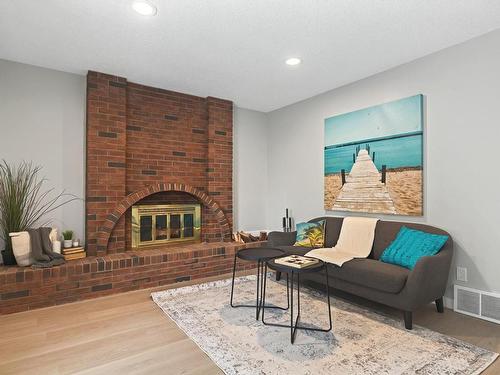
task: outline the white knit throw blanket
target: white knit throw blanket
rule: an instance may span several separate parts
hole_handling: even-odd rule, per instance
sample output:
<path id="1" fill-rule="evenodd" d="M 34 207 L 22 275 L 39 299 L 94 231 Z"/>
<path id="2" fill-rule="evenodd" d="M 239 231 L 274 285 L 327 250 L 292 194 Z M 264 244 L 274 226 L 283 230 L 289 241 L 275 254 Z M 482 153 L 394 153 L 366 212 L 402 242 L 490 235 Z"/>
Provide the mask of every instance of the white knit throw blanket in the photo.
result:
<path id="1" fill-rule="evenodd" d="M 370 254 L 373 244 L 376 224 L 379 220 L 375 218 L 355 217 L 344 218 L 338 241 L 335 247 L 331 248 L 323 248 L 315 249 L 307 253 L 306 256 L 317 258 L 327 263 L 331 263 L 336 265 L 341 266 L 346 262 L 355 258 L 366 258 Z"/>

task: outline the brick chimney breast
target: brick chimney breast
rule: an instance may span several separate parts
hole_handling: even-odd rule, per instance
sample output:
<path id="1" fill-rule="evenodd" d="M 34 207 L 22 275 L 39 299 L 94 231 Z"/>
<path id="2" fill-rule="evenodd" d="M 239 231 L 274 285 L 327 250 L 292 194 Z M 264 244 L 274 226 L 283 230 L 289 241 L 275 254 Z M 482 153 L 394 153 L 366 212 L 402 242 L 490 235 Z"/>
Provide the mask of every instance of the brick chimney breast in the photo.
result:
<path id="1" fill-rule="evenodd" d="M 89 71 L 87 77 L 86 234 L 86 246 L 89 255 L 102 255 L 130 250 L 131 223 L 130 214 L 132 205 L 165 202 L 192 203 L 197 202 L 202 205 L 202 242 L 230 241 L 232 226 L 232 158 L 233 106 L 231 101 L 210 97 L 204 98 L 146 86 L 130 82 L 125 78 Z"/>

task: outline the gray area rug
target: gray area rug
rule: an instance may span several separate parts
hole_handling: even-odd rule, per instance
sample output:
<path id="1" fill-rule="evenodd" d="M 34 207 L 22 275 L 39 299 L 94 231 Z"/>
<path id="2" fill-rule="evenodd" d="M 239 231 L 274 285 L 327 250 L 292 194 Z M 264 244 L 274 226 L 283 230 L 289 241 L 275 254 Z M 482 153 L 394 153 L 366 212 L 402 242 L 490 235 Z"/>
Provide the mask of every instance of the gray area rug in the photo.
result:
<path id="1" fill-rule="evenodd" d="M 250 308 L 231 308 L 229 302 L 231 283 L 230 279 L 152 293 L 153 301 L 227 374 L 308 374 L 312 375 L 357 374 L 479 374 L 495 360 L 498 354 L 418 326 L 411 331 L 404 330 L 402 322 L 338 299 L 332 299 L 333 330 L 327 333 L 298 330 L 295 344 L 290 344 L 290 329 L 267 326 L 255 320 L 255 310 Z M 328 324 L 326 296 L 316 290 L 301 288 L 301 324 L 325 328 Z M 255 304 L 255 275 L 237 278 L 235 288 L 235 303 Z M 286 284 L 274 282 L 269 278 L 267 284 L 266 302 L 286 307 Z M 289 311 L 266 309 L 266 321 L 289 323 Z"/>

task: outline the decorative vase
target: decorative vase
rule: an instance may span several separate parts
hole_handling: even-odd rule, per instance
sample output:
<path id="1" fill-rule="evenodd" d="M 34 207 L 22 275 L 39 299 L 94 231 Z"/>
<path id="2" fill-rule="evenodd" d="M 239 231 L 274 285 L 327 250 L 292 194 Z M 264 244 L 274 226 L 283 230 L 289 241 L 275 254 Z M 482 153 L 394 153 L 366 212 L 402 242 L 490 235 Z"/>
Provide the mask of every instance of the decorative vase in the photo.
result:
<path id="1" fill-rule="evenodd" d="M 72 246 L 72 242 L 73 244 L 72 240 L 64 240 L 64 248 L 71 248 Z"/>
<path id="2" fill-rule="evenodd" d="M 9 233 L 11 240 L 13 252 L 16 261 L 19 266 L 29 266 L 34 263 L 34 259 L 31 253 L 31 248 L 30 235 L 26 230 L 22 232 L 15 232 Z"/>

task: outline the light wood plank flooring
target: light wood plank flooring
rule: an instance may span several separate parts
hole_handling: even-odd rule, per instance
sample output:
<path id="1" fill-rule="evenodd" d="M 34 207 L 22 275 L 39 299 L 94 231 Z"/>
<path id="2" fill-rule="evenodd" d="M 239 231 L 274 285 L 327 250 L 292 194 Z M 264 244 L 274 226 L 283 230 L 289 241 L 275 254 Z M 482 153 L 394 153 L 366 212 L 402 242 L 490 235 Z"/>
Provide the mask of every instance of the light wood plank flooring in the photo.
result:
<path id="1" fill-rule="evenodd" d="M 4 316 L 0 318 L 0 374 L 121 374 L 198 374 L 202 375 L 223 374 L 216 365 L 151 301 L 149 289 L 86 301 Z M 414 319 L 415 323 L 495 351 L 500 353 L 500 326 L 446 310 L 444 314 L 437 314 L 432 304 L 415 313 Z M 498 360 L 482 374 L 490 375 L 500 374 L 500 361 Z M 384 307 L 374 306 L 390 313 L 400 314 Z M 193 284 L 188 282 L 174 286 Z M 357 300 L 353 302 L 366 304 Z"/>

